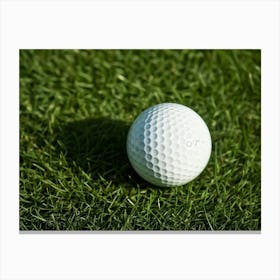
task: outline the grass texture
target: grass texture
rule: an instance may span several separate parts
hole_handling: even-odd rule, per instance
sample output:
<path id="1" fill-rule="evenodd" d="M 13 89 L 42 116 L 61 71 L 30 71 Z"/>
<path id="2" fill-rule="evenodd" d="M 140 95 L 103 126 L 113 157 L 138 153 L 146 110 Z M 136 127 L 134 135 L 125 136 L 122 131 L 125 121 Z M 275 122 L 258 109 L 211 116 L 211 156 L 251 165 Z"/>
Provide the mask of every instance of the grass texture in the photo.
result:
<path id="1" fill-rule="evenodd" d="M 260 140 L 261 110 L 261 52 L 256 50 L 35 50 L 20 50 L 20 230 L 181 230 L 261 230 L 261 144 Z M 154 187 L 140 178 L 131 167 L 126 154 L 126 137 L 129 127 L 137 115 L 149 106 L 165 102 L 174 102 L 189 106 L 202 116 L 209 128 L 212 138 L 212 154 L 208 165 L 199 177 L 185 186 L 168 188 Z"/>

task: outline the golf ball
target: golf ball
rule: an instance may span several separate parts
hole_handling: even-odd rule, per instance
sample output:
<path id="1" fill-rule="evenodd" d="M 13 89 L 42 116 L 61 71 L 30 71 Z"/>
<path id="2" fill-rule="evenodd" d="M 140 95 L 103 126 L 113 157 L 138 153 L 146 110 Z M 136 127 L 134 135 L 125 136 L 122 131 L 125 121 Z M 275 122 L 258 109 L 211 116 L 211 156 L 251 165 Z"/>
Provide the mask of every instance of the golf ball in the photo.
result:
<path id="1" fill-rule="evenodd" d="M 167 187 L 184 185 L 198 176 L 206 166 L 210 157 L 211 151 L 211 137 L 207 126 L 201 117 L 193 110 L 183 105 L 172 103 L 163 103 L 151 107 L 142 112 L 136 119 L 129 130 L 127 138 L 127 152 L 130 163 L 137 173 L 144 179 L 154 185 Z"/>

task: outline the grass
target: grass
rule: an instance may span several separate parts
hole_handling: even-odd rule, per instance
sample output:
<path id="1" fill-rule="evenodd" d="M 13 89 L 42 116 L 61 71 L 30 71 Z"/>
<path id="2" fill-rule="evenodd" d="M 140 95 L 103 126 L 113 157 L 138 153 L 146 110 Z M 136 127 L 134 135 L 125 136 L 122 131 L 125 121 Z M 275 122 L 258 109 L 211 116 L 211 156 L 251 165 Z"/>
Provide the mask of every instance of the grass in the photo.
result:
<path id="1" fill-rule="evenodd" d="M 261 53 L 257 50 L 68 50 L 20 50 L 20 230 L 261 230 L 261 173 L 260 144 L 261 72 L 260 65 Z M 211 132 L 213 145 L 211 158 L 207 167 L 197 179 L 182 187 L 164 188 L 155 187 L 144 181 L 134 172 L 127 159 L 125 145 L 127 132 L 135 117 L 148 106 L 163 102 L 173 102 L 187 105 L 199 113 L 206 122 Z"/>

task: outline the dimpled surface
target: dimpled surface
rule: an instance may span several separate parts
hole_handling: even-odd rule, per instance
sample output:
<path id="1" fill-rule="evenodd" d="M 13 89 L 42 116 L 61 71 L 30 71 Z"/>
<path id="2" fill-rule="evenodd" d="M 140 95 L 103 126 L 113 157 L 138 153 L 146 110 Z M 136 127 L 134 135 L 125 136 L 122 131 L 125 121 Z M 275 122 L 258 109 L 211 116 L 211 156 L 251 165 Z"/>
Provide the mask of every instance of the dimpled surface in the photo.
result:
<path id="1" fill-rule="evenodd" d="M 183 105 L 172 103 L 163 103 L 151 107 L 142 112 L 136 119 L 129 130 L 127 140 L 127 154 L 132 166 L 141 177 L 152 184 L 159 186 L 175 186 L 184 185 L 198 176 L 203 170 L 207 164 L 211 153 L 211 137 L 208 129 L 205 123 L 199 115 L 191 109 Z"/>

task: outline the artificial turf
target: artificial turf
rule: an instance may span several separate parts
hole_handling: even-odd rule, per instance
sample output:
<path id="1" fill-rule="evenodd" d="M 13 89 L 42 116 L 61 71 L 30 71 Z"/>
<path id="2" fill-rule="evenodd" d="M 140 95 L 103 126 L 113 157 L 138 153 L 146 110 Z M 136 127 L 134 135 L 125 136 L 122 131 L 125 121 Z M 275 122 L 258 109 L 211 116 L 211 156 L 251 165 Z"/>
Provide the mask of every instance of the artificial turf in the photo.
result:
<path id="1" fill-rule="evenodd" d="M 256 50 L 35 50 L 20 50 L 20 217 L 19 226 L 20 230 L 241 230 L 261 230 L 261 144 L 260 137 L 261 115 L 261 52 Z M 126 154 L 126 134 L 135 117 L 149 106 L 164 102 L 173 102 L 187 105 L 199 113 L 208 125 L 212 138 L 212 153 L 208 166 L 198 178 L 184 186 L 167 188 L 154 187 L 140 178 L 131 167 Z"/>

